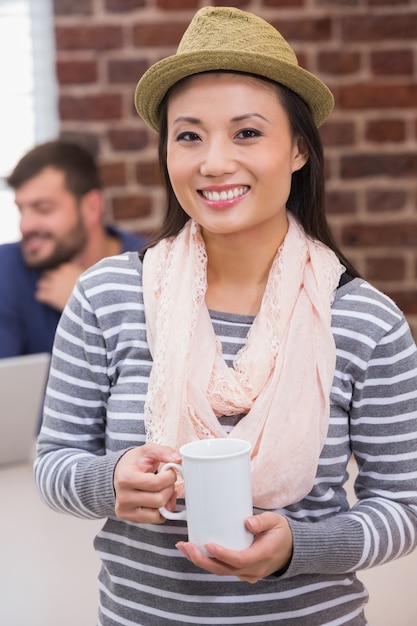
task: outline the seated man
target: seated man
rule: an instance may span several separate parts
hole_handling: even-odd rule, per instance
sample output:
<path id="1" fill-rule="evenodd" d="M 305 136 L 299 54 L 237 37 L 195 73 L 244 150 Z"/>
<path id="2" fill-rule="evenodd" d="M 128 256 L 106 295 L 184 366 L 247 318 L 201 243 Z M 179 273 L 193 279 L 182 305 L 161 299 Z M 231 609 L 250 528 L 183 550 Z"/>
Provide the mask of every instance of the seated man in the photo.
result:
<path id="1" fill-rule="evenodd" d="M 129 250 L 139 250 L 145 243 L 145 238 L 103 224 L 104 200 L 98 168 L 91 154 L 79 145 L 61 140 L 47 142 L 36 147 L 23 156 L 7 179 L 8 184 L 15 190 L 15 200 L 20 212 L 21 242 L 0 245 L 0 358 L 43 352 L 51 352 L 57 323 L 78 276 L 91 265 L 102 258 Z"/>

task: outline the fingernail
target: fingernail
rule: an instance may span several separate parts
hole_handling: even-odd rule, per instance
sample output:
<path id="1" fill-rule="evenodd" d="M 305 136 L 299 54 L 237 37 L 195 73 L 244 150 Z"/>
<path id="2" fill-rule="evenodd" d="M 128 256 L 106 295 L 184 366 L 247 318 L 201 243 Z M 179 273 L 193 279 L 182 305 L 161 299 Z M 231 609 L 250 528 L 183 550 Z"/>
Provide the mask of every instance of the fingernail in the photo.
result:
<path id="1" fill-rule="evenodd" d="M 192 548 L 185 542 L 178 542 L 176 545 L 177 548 L 187 559 L 192 560 L 192 556 L 193 552 Z"/>

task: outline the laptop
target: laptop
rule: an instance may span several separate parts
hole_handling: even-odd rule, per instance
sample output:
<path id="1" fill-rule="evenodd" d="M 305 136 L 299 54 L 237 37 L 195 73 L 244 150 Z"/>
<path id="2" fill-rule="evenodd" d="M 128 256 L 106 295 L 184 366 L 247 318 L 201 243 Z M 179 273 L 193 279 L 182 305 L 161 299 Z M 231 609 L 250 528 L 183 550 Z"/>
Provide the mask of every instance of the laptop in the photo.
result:
<path id="1" fill-rule="evenodd" d="M 0 359 L 0 466 L 13 463 L 23 463 L 32 461 L 36 437 L 40 422 L 46 384 L 49 369 L 51 354 L 41 353 Z"/>

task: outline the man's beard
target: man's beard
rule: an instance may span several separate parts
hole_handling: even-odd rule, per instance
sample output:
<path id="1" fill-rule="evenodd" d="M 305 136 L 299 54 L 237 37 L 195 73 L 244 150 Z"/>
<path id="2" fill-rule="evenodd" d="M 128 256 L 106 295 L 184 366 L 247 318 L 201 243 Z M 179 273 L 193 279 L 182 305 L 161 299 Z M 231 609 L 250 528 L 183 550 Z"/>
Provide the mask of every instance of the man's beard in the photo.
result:
<path id="1" fill-rule="evenodd" d="M 22 243 L 22 252 L 26 265 L 30 268 L 40 271 L 44 271 L 54 269 L 60 265 L 71 261 L 85 247 L 87 240 L 87 234 L 83 223 L 81 217 L 75 226 L 64 236 L 57 239 L 51 233 L 40 233 L 40 236 L 51 241 L 55 241 L 55 245 L 53 250 L 49 256 L 38 260 L 32 259 L 30 255 L 26 256 L 24 246 Z"/>

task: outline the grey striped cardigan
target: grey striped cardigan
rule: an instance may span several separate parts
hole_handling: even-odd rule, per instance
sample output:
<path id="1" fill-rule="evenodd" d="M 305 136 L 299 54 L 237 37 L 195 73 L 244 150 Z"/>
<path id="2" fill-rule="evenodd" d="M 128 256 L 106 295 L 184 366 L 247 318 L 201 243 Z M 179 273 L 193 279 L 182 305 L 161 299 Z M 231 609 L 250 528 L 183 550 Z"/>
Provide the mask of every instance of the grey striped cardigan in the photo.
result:
<path id="1" fill-rule="evenodd" d="M 337 363 L 331 395 L 331 413 L 327 440 L 320 458 L 314 487 L 306 498 L 280 512 L 288 516 L 294 537 L 294 554 L 286 573 L 269 577 L 252 586 L 232 577 L 219 578 L 194 567 L 175 549 L 175 542 L 187 536 L 184 522 L 167 522 L 162 525 L 134 525 L 115 518 L 112 478 L 116 461 L 127 448 L 144 444 L 143 409 L 151 363 L 146 337 L 141 282 L 141 263 L 135 252 L 101 261 L 81 277 L 62 316 L 56 338 L 34 473 L 42 496 L 53 509 L 84 518 L 105 518 L 94 545 L 101 559 L 99 626 L 149 626 L 228 625 L 336 626 L 344 624 L 362 626 L 367 623 L 364 610 L 368 595 L 354 571 L 380 564 L 409 553 L 417 544 L 417 352 L 405 319 L 394 303 L 363 280 L 356 279 L 338 289 L 332 309 L 332 328 L 337 350 Z M 252 319 L 246 316 L 210 313 L 228 364 L 243 344 Z M 352 452 L 360 469 L 355 488 L 358 502 L 350 509 L 344 489 L 348 461 Z M 224 420 L 225 433 L 233 426 Z"/>

